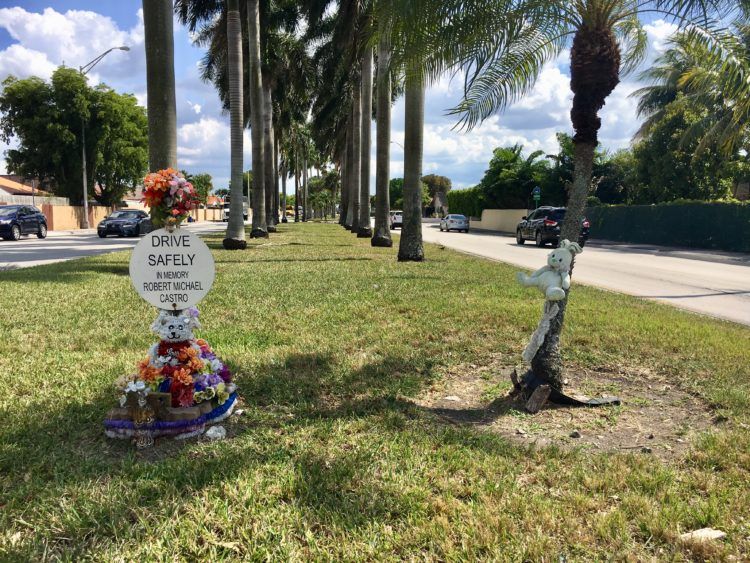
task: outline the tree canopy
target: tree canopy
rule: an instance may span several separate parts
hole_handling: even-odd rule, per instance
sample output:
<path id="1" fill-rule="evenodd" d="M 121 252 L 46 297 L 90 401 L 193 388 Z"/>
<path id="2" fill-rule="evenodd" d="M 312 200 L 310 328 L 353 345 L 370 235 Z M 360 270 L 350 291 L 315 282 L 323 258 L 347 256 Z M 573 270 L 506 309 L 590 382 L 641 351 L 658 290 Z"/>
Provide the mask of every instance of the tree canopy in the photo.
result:
<path id="1" fill-rule="evenodd" d="M 8 171 L 30 178 L 39 178 L 41 188 L 77 203 L 82 200 L 82 127 L 85 127 L 88 193 L 104 205 L 115 205 L 140 182 L 147 169 L 148 151 L 146 110 L 138 105 L 135 96 L 117 93 L 105 85 L 92 88 L 77 70 L 61 66 L 53 74 L 49 83 L 37 77 L 20 79 L 10 76 L 3 83 L 3 90 L 0 96 L 0 136 L 6 143 L 15 138 L 18 147 L 6 151 Z"/>

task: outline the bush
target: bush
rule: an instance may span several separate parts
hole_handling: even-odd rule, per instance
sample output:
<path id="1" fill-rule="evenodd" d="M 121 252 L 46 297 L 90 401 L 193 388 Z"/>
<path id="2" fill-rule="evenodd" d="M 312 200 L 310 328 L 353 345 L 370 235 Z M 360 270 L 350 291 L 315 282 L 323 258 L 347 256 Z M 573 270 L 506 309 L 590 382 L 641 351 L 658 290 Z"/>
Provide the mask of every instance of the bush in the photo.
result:
<path id="1" fill-rule="evenodd" d="M 626 242 L 750 252 L 750 205 L 733 203 L 699 203 L 622 206 L 606 206 L 590 207 L 585 211 L 591 225 L 590 232 L 592 238 Z"/>
<path id="2" fill-rule="evenodd" d="M 450 191 L 447 195 L 448 209 L 450 213 L 462 214 L 471 217 L 481 217 L 482 210 L 484 209 L 484 200 L 480 188 L 477 186 L 470 188 Z"/>

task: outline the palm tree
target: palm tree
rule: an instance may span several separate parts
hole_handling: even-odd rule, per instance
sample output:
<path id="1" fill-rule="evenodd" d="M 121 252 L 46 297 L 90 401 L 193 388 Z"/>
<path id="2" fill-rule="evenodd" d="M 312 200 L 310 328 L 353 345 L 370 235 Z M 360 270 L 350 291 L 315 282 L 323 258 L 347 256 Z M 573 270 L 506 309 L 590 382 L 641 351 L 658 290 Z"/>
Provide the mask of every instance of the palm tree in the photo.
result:
<path id="1" fill-rule="evenodd" d="M 714 31 L 708 20 L 709 13 L 721 8 L 723 17 L 740 10 L 736 0 L 389 0 L 378 3 L 382 17 L 391 18 L 399 27 L 399 33 L 394 34 L 401 56 L 415 61 L 432 78 L 451 66 L 466 73 L 464 98 L 452 112 L 460 117 L 459 123 L 467 129 L 528 93 L 534 85 L 544 65 L 555 60 L 566 47 L 570 47 L 570 68 L 573 103 L 570 116 L 574 132 L 574 172 L 561 239 L 577 240 L 591 183 L 594 155 L 601 121 L 598 114 L 623 74 L 635 68 L 646 52 L 647 36 L 638 17 L 641 13 L 658 12 L 671 17 L 682 27 L 691 27 L 711 36 Z M 562 375 L 559 351 L 559 342 L 567 301 L 567 297 L 560 305 L 543 345 L 532 361 L 528 381 L 547 383 L 556 391 L 562 390 Z"/>
<path id="2" fill-rule="evenodd" d="M 360 200 L 361 142 L 361 90 L 355 85 L 353 90 L 351 110 L 349 145 L 348 149 L 347 160 L 349 164 L 349 201 L 346 227 L 354 233 L 358 229 Z"/>
<path id="3" fill-rule="evenodd" d="M 645 136 L 663 118 L 668 106 L 679 99 L 704 117 L 686 131 L 686 140 L 699 138 L 698 153 L 710 145 L 715 145 L 726 154 L 734 155 L 740 146 L 747 143 L 747 125 L 750 119 L 750 25 L 747 21 L 736 21 L 733 29 L 711 36 L 691 30 L 682 31 L 671 38 L 669 48 L 656 60 L 654 65 L 641 74 L 641 79 L 651 81 L 650 85 L 634 92 L 633 96 L 639 97 L 639 115 L 646 118 L 636 137 Z"/>
<path id="4" fill-rule="evenodd" d="M 273 210 L 275 199 L 273 195 L 273 190 L 275 186 L 274 141 L 273 114 L 272 89 L 269 76 L 263 77 L 263 109 L 264 175 L 265 212 L 267 233 L 277 232 L 274 223 L 274 212 Z"/>
<path id="5" fill-rule="evenodd" d="M 357 238 L 372 238 L 372 232 L 370 224 L 370 160 L 371 138 L 372 104 L 372 76 L 373 54 L 371 47 L 367 47 L 362 58 L 360 87 L 361 95 L 361 136 L 360 205 Z"/>
<path id="6" fill-rule="evenodd" d="M 422 261 L 424 257 L 421 226 L 422 214 L 422 191 L 421 187 L 423 143 L 425 86 L 422 77 L 416 73 L 407 77 L 405 95 L 405 128 L 404 151 L 403 223 L 398 253 L 398 261 Z"/>
<path id="7" fill-rule="evenodd" d="M 376 143 L 376 190 L 375 213 L 375 226 L 371 244 L 376 247 L 391 247 L 393 243 L 390 231 L 389 171 L 391 112 L 390 50 L 387 36 L 382 34 L 378 44 L 377 93 L 376 116 L 377 120 Z"/>
<path id="8" fill-rule="evenodd" d="M 264 135 L 263 131 L 264 125 L 263 108 L 264 102 L 263 87 L 261 69 L 261 57 L 259 11 L 259 0 L 247 0 L 248 11 L 247 18 L 248 22 L 249 76 L 251 117 L 252 165 L 254 178 L 258 179 L 253 184 L 252 211 L 252 223 L 251 238 L 261 238 L 268 237 L 268 232 L 266 220 Z"/>
<path id="9" fill-rule="evenodd" d="M 230 112 L 231 172 L 231 188 L 230 213 L 227 228 L 226 237 L 223 242 L 224 249 L 245 249 L 246 245 L 243 216 L 244 210 L 243 175 L 243 77 L 241 20 L 239 9 L 239 0 L 227 0 L 227 30 Z"/>
<path id="10" fill-rule="evenodd" d="M 171 0 L 143 0 L 144 33 L 147 71 L 147 93 L 149 149 L 149 169 L 153 171 L 177 167 L 176 114 L 174 62 L 173 16 Z"/>

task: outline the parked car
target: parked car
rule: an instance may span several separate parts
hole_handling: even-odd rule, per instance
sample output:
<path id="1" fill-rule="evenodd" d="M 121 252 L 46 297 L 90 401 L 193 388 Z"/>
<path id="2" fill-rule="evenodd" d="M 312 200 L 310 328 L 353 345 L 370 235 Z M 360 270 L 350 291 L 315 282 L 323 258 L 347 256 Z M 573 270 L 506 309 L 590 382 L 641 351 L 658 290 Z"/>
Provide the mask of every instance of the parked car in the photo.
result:
<path id="1" fill-rule="evenodd" d="M 25 234 L 36 234 L 38 238 L 43 239 L 47 237 L 47 221 L 45 217 L 38 208 L 32 206 L 22 205 L 9 205 L 5 206 L 0 206 L 0 236 L 6 240 L 12 240 L 17 241 Z"/>
<path id="2" fill-rule="evenodd" d="M 230 213 L 230 208 L 231 204 L 229 195 L 227 195 L 224 200 L 223 206 L 222 219 L 224 222 L 228 222 Z M 248 220 L 249 204 L 247 196 L 243 196 L 243 220 L 246 221 Z"/>
<path id="3" fill-rule="evenodd" d="M 528 216 L 523 217 L 516 227 L 516 242 L 521 245 L 527 240 L 534 240 L 537 246 L 541 247 L 548 243 L 555 245 L 559 244 L 561 226 L 565 217 L 566 208 L 560 207 L 543 206 L 538 208 Z M 578 243 L 583 247 L 588 239 L 590 224 L 585 217 L 582 222 Z"/>
<path id="4" fill-rule="evenodd" d="M 466 216 L 458 214 L 449 214 L 440 220 L 440 231 L 446 231 L 457 230 L 461 232 L 469 232 L 469 220 Z"/>
<path id="5" fill-rule="evenodd" d="M 398 228 L 402 228 L 403 224 L 403 211 L 391 211 L 390 218 L 390 229 Z"/>
<path id="6" fill-rule="evenodd" d="M 109 235 L 126 236 L 137 236 L 151 232 L 153 228 L 151 220 L 148 214 L 141 210 L 119 210 L 112 213 L 99 223 L 97 227 L 97 233 L 100 238 L 105 238 Z"/>

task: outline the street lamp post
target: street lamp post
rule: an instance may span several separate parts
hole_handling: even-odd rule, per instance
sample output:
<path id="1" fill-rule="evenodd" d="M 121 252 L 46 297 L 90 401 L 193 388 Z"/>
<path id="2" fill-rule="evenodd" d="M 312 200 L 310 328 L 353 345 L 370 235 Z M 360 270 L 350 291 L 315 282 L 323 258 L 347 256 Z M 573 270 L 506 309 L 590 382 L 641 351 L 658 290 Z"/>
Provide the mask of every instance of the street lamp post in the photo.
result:
<path id="1" fill-rule="evenodd" d="M 88 218 L 88 200 L 87 177 L 87 169 L 85 143 L 85 120 L 82 115 L 81 121 L 82 129 L 81 133 L 82 141 L 82 169 L 83 205 L 84 209 L 82 225 L 82 229 L 88 229 L 90 226 Z M 127 46 L 120 46 L 111 48 L 101 54 L 85 65 L 79 67 L 79 72 L 85 77 L 87 73 L 93 69 L 106 55 L 115 50 L 129 51 L 131 49 Z"/>

